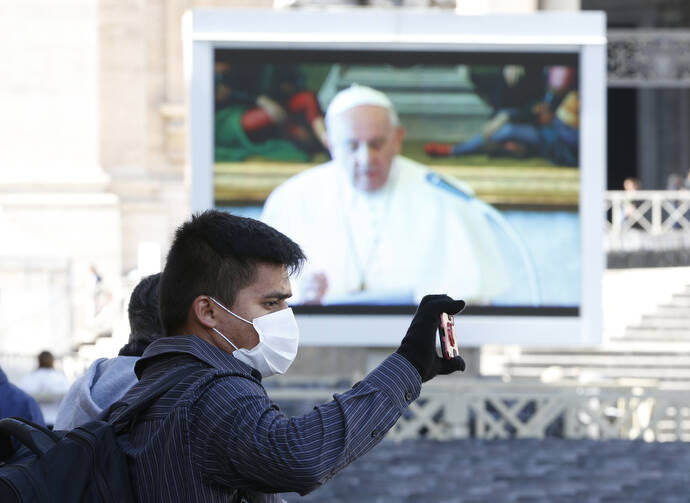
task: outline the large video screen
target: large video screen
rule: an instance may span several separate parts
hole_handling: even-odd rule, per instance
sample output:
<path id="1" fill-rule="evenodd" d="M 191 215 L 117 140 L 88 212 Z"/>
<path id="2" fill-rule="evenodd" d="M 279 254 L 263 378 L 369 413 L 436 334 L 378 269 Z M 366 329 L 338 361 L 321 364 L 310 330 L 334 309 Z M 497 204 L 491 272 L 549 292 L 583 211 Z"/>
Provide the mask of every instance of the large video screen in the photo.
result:
<path id="1" fill-rule="evenodd" d="M 213 194 L 215 207 L 264 220 L 300 244 L 309 259 L 300 274 L 293 278 L 293 304 L 322 313 L 334 308 L 366 309 L 375 306 L 414 306 L 426 293 L 447 293 L 486 313 L 528 311 L 572 315 L 580 307 L 582 268 L 579 201 L 580 185 L 580 70 L 577 52 L 471 52 L 377 51 L 217 48 L 213 52 L 214 137 Z M 381 107 L 359 105 L 325 118 L 332 98 L 354 85 L 378 90 L 390 100 L 398 116 L 378 117 Z"/>

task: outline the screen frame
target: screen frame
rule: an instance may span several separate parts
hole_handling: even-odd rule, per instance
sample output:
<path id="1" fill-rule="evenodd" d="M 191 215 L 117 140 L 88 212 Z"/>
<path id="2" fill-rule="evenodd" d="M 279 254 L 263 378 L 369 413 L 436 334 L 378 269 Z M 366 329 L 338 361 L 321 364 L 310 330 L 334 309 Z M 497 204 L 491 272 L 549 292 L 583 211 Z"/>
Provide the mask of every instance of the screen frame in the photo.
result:
<path id="1" fill-rule="evenodd" d="M 183 19 L 184 67 L 188 96 L 188 156 L 187 172 L 192 213 L 214 208 L 213 183 L 213 65 L 215 49 L 286 49 L 492 52 L 517 53 L 577 53 L 579 57 L 579 86 L 581 95 L 580 178 L 579 208 L 581 232 L 581 297 L 579 309 L 556 315 L 523 313 L 515 315 L 510 312 L 488 315 L 479 310 L 455 318 L 462 346 L 476 346 L 487 344 L 562 345 L 596 345 L 602 340 L 602 278 L 604 266 L 601 222 L 606 169 L 606 27 L 605 14 L 598 12 L 558 13 L 539 13 L 507 16 L 466 16 L 440 11 L 385 10 L 359 8 L 320 11 L 237 9 L 202 9 L 187 11 Z M 393 347 L 398 344 L 412 317 L 412 312 L 362 314 L 301 312 L 297 309 L 302 344 L 313 346 L 346 346 Z"/>

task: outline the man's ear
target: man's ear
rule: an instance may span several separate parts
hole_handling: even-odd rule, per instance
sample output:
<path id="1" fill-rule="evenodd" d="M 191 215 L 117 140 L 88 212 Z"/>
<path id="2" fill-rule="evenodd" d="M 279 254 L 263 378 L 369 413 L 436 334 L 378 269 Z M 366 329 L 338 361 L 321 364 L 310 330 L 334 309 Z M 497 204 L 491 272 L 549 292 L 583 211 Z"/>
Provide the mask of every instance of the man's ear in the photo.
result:
<path id="1" fill-rule="evenodd" d="M 200 295 L 193 300 L 191 307 L 190 312 L 196 322 L 207 328 L 215 328 L 217 324 L 217 320 L 215 318 L 214 306 L 208 296 L 204 295 Z"/>

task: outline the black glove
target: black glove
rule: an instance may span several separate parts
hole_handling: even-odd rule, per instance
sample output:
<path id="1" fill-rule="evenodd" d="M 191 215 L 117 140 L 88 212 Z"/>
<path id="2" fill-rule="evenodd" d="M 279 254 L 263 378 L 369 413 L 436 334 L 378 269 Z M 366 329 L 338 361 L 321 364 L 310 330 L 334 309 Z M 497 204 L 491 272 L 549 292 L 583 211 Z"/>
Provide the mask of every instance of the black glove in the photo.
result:
<path id="1" fill-rule="evenodd" d="M 417 370 L 422 378 L 422 382 L 426 382 L 439 374 L 445 375 L 457 371 L 465 371 L 465 361 L 459 356 L 447 360 L 437 355 L 436 348 L 437 331 L 439 326 L 441 313 L 457 314 L 464 308 L 465 302 L 461 300 L 454 300 L 446 295 L 427 295 L 421 301 L 405 336 L 396 352 L 407 359 Z"/>

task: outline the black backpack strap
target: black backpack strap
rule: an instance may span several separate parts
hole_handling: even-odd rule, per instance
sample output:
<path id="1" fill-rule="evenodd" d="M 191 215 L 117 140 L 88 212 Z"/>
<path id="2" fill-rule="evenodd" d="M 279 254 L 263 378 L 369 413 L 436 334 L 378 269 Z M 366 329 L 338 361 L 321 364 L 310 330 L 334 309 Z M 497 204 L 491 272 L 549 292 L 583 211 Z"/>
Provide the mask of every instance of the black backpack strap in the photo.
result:
<path id="1" fill-rule="evenodd" d="M 13 437 L 27 447 L 39 457 L 45 453 L 59 441 L 59 437 L 50 430 L 27 419 L 16 417 L 9 417 L 0 420 L 0 434 Z"/>
<path id="2" fill-rule="evenodd" d="M 106 420 L 113 411 L 122 407 L 126 407 L 112 422 L 113 426 L 125 423 L 131 424 L 141 412 L 145 410 L 150 406 L 160 397 L 172 388 L 193 371 L 190 367 L 186 367 L 162 378 L 160 383 L 154 388 L 134 402 L 130 403 L 121 400 L 111 405 L 101 416 L 101 420 Z M 121 430 L 116 427 L 116 431 Z"/>

